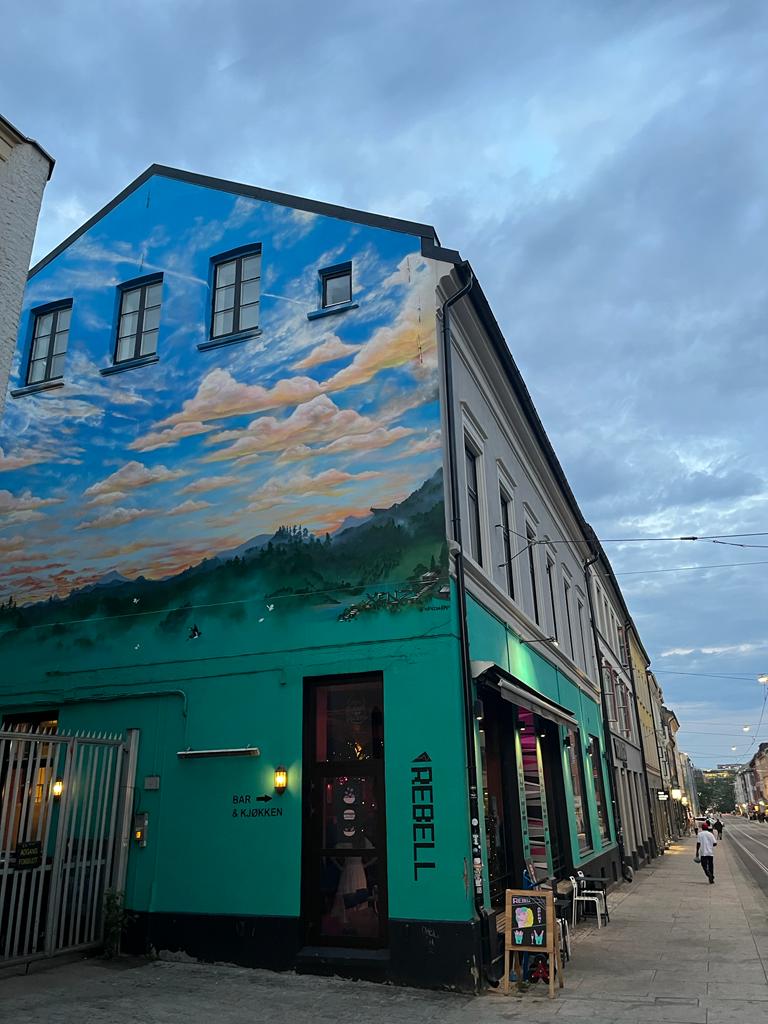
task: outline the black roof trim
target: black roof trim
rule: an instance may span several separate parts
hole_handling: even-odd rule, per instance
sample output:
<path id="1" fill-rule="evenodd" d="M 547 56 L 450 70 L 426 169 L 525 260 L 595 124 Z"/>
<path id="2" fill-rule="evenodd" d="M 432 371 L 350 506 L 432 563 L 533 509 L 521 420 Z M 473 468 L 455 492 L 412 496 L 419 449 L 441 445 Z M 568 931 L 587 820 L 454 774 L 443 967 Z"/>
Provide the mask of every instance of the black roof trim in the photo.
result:
<path id="1" fill-rule="evenodd" d="M 441 246 L 433 239 L 426 237 L 422 237 L 421 254 L 425 257 L 455 264 L 459 264 L 463 262 L 459 250 L 449 249 Z"/>
<path id="2" fill-rule="evenodd" d="M 149 167 L 115 197 L 47 255 L 31 268 L 28 277 L 33 276 L 73 243 L 78 238 L 152 177 L 163 177 L 258 200 L 365 225 L 417 236 L 439 245 L 439 241 L 433 226 L 353 209 L 214 177 L 199 174 L 154 163 Z"/>

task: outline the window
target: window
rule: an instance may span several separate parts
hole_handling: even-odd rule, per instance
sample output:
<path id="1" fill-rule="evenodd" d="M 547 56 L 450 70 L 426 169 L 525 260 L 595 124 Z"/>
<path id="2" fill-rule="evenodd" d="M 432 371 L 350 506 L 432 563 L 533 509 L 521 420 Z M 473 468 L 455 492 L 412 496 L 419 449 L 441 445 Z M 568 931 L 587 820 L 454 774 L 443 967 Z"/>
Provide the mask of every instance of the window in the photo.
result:
<path id="1" fill-rule="evenodd" d="M 578 730 L 568 729 L 569 744 L 568 749 L 570 770 L 573 792 L 573 807 L 578 837 L 579 849 L 582 853 L 590 849 L 592 845 L 588 812 L 580 736 Z"/>
<path id="2" fill-rule="evenodd" d="M 114 362 L 119 363 L 156 355 L 160 314 L 162 286 L 162 277 L 153 276 L 151 279 L 128 283 L 121 288 L 117 338 Z"/>
<path id="3" fill-rule="evenodd" d="M 627 665 L 628 661 L 626 639 L 625 631 L 623 627 L 618 627 L 618 637 L 620 658 L 623 665 Z"/>
<path id="4" fill-rule="evenodd" d="M 616 688 L 617 680 L 610 666 L 604 664 L 603 668 L 604 686 L 608 711 L 609 722 L 615 725 L 619 722 Z"/>
<path id="5" fill-rule="evenodd" d="M 470 554 L 477 564 L 482 565 L 482 549 L 480 509 L 478 479 L 478 453 L 465 442 L 465 459 L 467 494 L 469 513 L 469 526 Z"/>
<path id="6" fill-rule="evenodd" d="M 247 331 L 257 331 L 259 326 L 261 248 L 251 246 L 244 250 L 236 250 L 219 257 L 214 261 L 213 304 L 211 327 L 211 339 L 219 338 Z"/>
<path id="7" fill-rule="evenodd" d="M 526 524 L 527 555 L 532 596 L 534 620 L 538 624 L 540 624 L 540 618 L 535 567 L 535 553 L 536 537 L 533 528 L 528 524 Z"/>
<path id="8" fill-rule="evenodd" d="M 513 517 L 512 512 L 512 500 L 502 487 L 500 490 L 501 525 L 503 538 L 504 564 L 508 594 L 514 601 L 515 597 L 513 557 L 511 539 Z"/>
<path id="9" fill-rule="evenodd" d="M 586 651 L 584 627 L 584 607 L 583 603 L 580 599 L 577 603 L 578 615 L 578 620 L 583 660 L 583 665 L 585 672 L 588 672 L 588 665 Z"/>
<path id="10" fill-rule="evenodd" d="M 351 302 L 352 296 L 352 262 L 348 262 L 320 270 L 321 292 L 321 308 L 325 309 L 331 307 Z"/>
<path id="11" fill-rule="evenodd" d="M 591 761 L 598 820 L 601 838 L 604 843 L 610 841 L 610 830 L 608 818 L 606 797 L 600 745 L 598 737 L 590 737 L 590 748 L 589 752 Z"/>
<path id="12" fill-rule="evenodd" d="M 563 581 L 563 593 L 567 627 L 569 646 L 569 651 L 571 658 L 575 661 L 576 657 L 574 648 L 572 626 L 570 600 L 571 587 L 568 581 L 564 576 Z"/>
<path id="13" fill-rule="evenodd" d="M 551 558 L 547 555 L 546 564 L 546 571 L 549 597 L 552 628 L 553 634 L 556 641 L 558 640 L 558 631 L 555 598 L 554 581 L 555 565 Z"/>
<path id="14" fill-rule="evenodd" d="M 33 312 L 34 322 L 32 342 L 27 373 L 26 384 L 31 385 L 57 379 L 63 376 L 63 370 L 68 341 L 72 304 L 69 299 L 66 303 L 43 307 Z"/>

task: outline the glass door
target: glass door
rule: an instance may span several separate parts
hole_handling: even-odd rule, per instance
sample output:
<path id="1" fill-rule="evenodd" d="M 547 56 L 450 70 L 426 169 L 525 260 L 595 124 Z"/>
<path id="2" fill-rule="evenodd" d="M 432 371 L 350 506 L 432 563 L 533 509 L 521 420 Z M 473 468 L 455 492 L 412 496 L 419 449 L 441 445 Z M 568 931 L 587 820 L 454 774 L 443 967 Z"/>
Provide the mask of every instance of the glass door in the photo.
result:
<path id="1" fill-rule="evenodd" d="M 302 901 L 307 940 L 311 944 L 358 947 L 381 947 L 386 945 L 387 901 L 383 742 L 383 691 L 381 675 L 307 680 L 305 696 L 305 746 L 304 777 L 305 819 L 302 874 Z"/>

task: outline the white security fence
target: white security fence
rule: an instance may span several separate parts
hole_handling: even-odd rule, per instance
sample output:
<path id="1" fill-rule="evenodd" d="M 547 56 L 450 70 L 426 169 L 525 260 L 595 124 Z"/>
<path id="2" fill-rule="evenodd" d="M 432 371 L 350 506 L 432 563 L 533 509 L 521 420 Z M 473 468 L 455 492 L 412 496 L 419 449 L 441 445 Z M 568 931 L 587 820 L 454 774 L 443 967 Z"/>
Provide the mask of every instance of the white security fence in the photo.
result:
<path id="1" fill-rule="evenodd" d="M 105 888 L 123 889 L 129 840 L 138 734 L 134 729 L 127 736 L 59 735 L 48 732 L 0 731 L 0 966 L 13 961 L 24 961 L 99 945 L 103 938 L 103 904 Z"/>

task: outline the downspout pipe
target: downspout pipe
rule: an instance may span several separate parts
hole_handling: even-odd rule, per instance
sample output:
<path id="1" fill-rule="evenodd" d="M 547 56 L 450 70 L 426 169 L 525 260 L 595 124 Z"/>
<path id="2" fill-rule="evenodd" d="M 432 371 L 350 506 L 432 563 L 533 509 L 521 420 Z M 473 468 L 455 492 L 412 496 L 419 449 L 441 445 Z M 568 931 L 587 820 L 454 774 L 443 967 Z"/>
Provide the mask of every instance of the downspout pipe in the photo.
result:
<path id="1" fill-rule="evenodd" d="M 659 843 L 656 831 L 646 757 L 639 711 L 639 707 L 633 663 L 629 643 L 629 636 L 635 632 L 631 621 L 626 621 L 624 627 L 625 643 L 630 677 L 632 684 L 633 702 L 635 713 L 635 720 L 637 724 L 642 766 L 648 810 L 649 825 L 651 832 L 651 839 L 657 854 L 659 850 Z"/>
<path id="2" fill-rule="evenodd" d="M 474 695 L 470 653 L 465 572 L 463 550 L 460 491 L 457 467 L 457 440 L 450 318 L 451 307 L 471 292 L 475 279 L 471 268 L 467 262 L 460 265 L 469 274 L 466 283 L 442 303 L 441 316 L 447 438 L 447 462 L 451 512 L 449 549 L 454 560 L 459 611 L 459 638 L 467 768 L 467 779 L 471 832 L 472 875 L 474 894 L 474 907 L 481 925 L 481 956 L 480 971 L 484 973 L 483 957 L 486 961 L 485 968 L 490 966 L 491 950 L 483 947 L 488 944 L 488 924 L 485 906 L 476 755 L 474 717 Z"/>
<path id="3" fill-rule="evenodd" d="M 583 569 L 591 622 L 598 680 L 601 696 L 601 703 L 609 771 L 609 781 L 612 807 L 616 829 L 616 838 L 621 864 L 622 876 L 626 877 L 625 854 L 621 816 L 616 787 L 616 770 L 607 701 L 602 668 L 602 657 L 600 649 L 589 570 L 590 567 L 598 561 L 598 555 L 594 555 L 583 563 Z"/>

